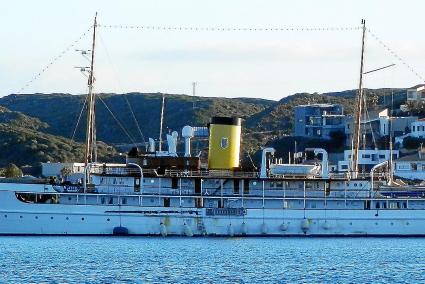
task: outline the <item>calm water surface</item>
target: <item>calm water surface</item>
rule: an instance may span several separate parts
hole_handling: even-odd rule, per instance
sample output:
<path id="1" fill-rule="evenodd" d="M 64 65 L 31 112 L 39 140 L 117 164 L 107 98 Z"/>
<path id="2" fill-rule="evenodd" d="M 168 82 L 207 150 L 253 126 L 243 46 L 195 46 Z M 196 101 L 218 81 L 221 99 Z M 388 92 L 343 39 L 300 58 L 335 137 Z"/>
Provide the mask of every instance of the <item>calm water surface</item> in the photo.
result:
<path id="1" fill-rule="evenodd" d="M 368 283 L 425 283 L 425 238 L 243 238 L 185 238 L 127 237 L 0 237 L 0 283 L 114 283 L 118 282 L 135 283 L 296 283 L 351 283 L 355 282 Z"/>

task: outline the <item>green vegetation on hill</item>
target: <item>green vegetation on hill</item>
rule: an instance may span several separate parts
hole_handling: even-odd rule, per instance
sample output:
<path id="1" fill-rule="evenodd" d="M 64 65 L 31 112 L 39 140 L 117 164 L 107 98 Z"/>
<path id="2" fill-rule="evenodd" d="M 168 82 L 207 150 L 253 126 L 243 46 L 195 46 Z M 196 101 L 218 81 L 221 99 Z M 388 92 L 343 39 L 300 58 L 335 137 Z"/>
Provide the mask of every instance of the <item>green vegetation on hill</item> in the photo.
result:
<path id="1" fill-rule="evenodd" d="M 37 165 L 42 162 L 52 162 L 83 161 L 84 153 L 84 145 L 63 137 L 49 134 L 40 131 L 49 128 L 48 124 L 40 121 L 39 119 L 30 117 L 21 113 L 9 110 L 1 106 L 0 113 L 0 168 L 12 163 L 19 166 L 30 165 Z M 114 148 L 101 142 L 98 145 L 98 155 L 100 160 L 105 161 L 112 161 L 118 158 L 118 154 Z"/>
<path id="2" fill-rule="evenodd" d="M 12 162 L 18 165 L 35 165 L 41 162 L 52 161 L 83 161 L 84 145 L 86 115 L 84 110 L 73 140 L 69 139 L 72 135 L 85 100 L 85 95 L 55 94 L 20 94 L 0 98 L 0 154 L 0 168 Z M 292 148 L 295 140 L 286 136 L 292 134 L 294 121 L 294 109 L 297 105 L 319 103 L 337 103 L 343 105 L 346 114 L 351 114 L 355 106 L 356 89 L 347 91 L 318 94 L 300 93 L 275 101 L 265 99 L 196 97 L 181 95 L 165 94 L 164 133 L 173 130 L 179 131 L 184 125 L 205 126 L 212 116 L 238 116 L 243 118 L 242 158 L 246 160 L 248 156 L 258 156 L 258 150 L 267 145 L 272 145 L 283 155 Z M 148 137 L 158 138 L 162 93 L 133 93 L 125 94 L 101 94 L 97 100 L 96 112 L 97 135 L 99 143 L 99 160 L 110 161 L 117 158 L 118 154 L 115 149 L 108 145 L 145 142 Z M 366 89 L 368 109 L 397 106 L 405 101 L 405 89 Z M 331 146 L 322 141 L 305 141 L 299 141 L 299 151 L 304 147 L 322 146 L 326 148 Z M 144 136 L 138 131 L 139 126 Z"/>
<path id="3" fill-rule="evenodd" d="M 127 94 L 101 94 L 96 104 L 97 138 L 106 143 L 121 143 L 144 142 L 128 105 L 130 104 L 135 117 L 145 138 L 158 136 L 162 95 L 158 93 L 154 94 L 131 93 Z M 223 98 L 203 98 L 184 95 L 173 95 L 167 94 L 165 103 L 164 124 L 164 130 L 180 130 L 184 125 L 205 126 L 209 121 L 210 117 L 215 115 L 230 116 L 239 116 L 247 118 L 273 104 L 270 100 L 242 98 L 233 99 Z M 0 105 L 39 119 L 49 125 L 41 131 L 51 134 L 71 138 L 74 129 L 85 98 L 81 95 L 57 94 L 27 94 L 25 95 L 10 95 L 0 99 Z M 85 113 L 83 113 L 75 137 L 76 141 L 83 141 L 85 136 Z M 124 127 L 131 138 L 130 139 L 120 125 Z M 109 109 L 114 114 L 115 118 L 110 114 Z"/>

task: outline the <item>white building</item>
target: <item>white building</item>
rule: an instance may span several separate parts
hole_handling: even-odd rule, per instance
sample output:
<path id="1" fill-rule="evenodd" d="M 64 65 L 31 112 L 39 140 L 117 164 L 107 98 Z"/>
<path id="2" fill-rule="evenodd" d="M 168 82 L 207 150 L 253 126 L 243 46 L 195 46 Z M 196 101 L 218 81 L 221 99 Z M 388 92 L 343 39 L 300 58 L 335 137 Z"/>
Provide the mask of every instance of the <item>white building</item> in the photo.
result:
<path id="1" fill-rule="evenodd" d="M 411 132 L 407 134 L 400 136 L 399 136 L 395 138 L 395 143 L 400 145 L 404 144 L 403 143 L 404 138 L 408 137 L 421 138 L 425 138 L 425 119 L 420 119 L 416 121 L 411 123 Z"/>
<path id="2" fill-rule="evenodd" d="M 420 102 L 425 102 L 425 84 L 419 84 L 421 85 L 417 85 L 407 90 L 407 102 L 419 103 Z"/>
<path id="3" fill-rule="evenodd" d="M 368 172 L 373 166 L 390 159 L 390 150 L 367 149 L 365 150 L 359 150 L 359 154 L 358 163 L 360 169 L 364 168 Z M 338 161 L 338 171 L 341 172 L 348 171 L 350 166 L 351 154 L 351 150 L 344 150 L 344 161 Z M 393 150 L 393 159 L 397 159 L 399 156 L 399 150 Z"/>
<path id="4" fill-rule="evenodd" d="M 413 180 L 425 180 L 425 153 L 419 152 L 411 155 L 405 156 L 395 161 L 394 174 L 397 177 Z"/>
<path id="5" fill-rule="evenodd" d="M 45 177 L 50 177 L 63 178 L 62 173 L 63 169 L 67 169 L 67 170 L 69 174 L 67 178 L 67 180 L 74 182 L 84 177 L 84 163 L 52 163 L 48 162 L 46 163 L 42 163 L 42 176 Z"/>

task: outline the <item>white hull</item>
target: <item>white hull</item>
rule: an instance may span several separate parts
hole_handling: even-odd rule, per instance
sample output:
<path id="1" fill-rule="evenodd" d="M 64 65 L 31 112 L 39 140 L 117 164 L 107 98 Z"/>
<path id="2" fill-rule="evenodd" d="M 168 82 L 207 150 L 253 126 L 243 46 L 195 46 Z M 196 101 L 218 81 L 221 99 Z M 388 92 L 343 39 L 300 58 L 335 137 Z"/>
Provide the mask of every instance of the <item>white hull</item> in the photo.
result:
<path id="1" fill-rule="evenodd" d="M 248 209 L 245 216 L 207 216 L 205 208 L 185 208 L 122 206 L 106 206 L 47 204 L 38 204 L 24 203 L 17 200 L 13 192 L 1 192 L 0 207 L 0 234 L 22 235 L 112 235 L 115 227 L 123 227 L 128 230 L 128 234 L 141 235 L 164 235 L 253 236 L 303 236 L 307 235 L 316 236 L 425 236 L 425 210 L 409 210 L 387 209 L 379 210 L 339 209 L 335 210 L 311 209 Z"/>

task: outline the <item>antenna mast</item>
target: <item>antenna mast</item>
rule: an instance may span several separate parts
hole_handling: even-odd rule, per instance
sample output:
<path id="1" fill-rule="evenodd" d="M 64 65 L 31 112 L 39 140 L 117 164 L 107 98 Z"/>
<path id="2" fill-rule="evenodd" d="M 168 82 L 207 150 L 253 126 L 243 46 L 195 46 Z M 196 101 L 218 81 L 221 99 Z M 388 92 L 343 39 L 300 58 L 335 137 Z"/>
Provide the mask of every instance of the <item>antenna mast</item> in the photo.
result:
<path id="1" fill-rule="evenodd" d="M 163 122 L 164 106 L 165 96 L 163 92 L 162 97 L 161 109 L 160 124 L 159 141 L 159 152 L 163 151 L 162 150 L 162 136 Z"/>
<path id="2" fill-rule="evenodd" d="M 193 106 L 193 111 L 195 108 L 195 100 L 196 90 L 197 82 L 192 82 L 192 90 Z"/>
<path id="3" fill-rule="evenodd" d="M 365 36 L 366 28 L 364 19 L 362 19 L 362 46 L 361 53 L 360 76 L 357 103 L 357 107 L 355 115 L 354 126 L 354 132 L 352 138 L 351 173 L 351 178 L 357 178 L 359 170 L 358 167 L 358 156 L 360 143 L 361 127 L 361 123 L 363 103 L 364 98 L 363 97 L 363 78 L 364 58 L 365 40 Z"/>
<path id="4" fill-rule="evenodd" d="M 93 89 L 95 80 L 94 73 L 95 43 L 96 39 L 97 17 L 97 12 L 94 19 L 93 30 L 92 45 L 90 65 L 90 69 L 88 79 L 87 112 L 86 142 L 85 157 L 85 164 L 87 164 L 97 160 L 96 138 L 95 119 L 95 94 L 93 93 Z"/>

